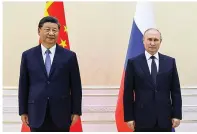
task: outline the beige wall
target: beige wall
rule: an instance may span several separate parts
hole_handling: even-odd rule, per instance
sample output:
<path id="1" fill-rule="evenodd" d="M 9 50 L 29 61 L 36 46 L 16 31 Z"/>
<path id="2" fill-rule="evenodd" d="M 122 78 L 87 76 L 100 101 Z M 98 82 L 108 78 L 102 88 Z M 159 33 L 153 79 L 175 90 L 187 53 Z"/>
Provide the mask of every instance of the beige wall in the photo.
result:
<path id="1" fill-rule="evenodd" d="M 88 86 L 92 85 L 97 86 L 118 86 L 120 83 L 129 38 L 135 9 L 135 2 L 65 2 L 65 6 L 66 18 L 71 49 L 77 53 L 80 67 L 82 82 L 83 86 Z M 163 42 L 160 51 L 161 52 L 176 58 L 179 73 L 182 86 L 197 86 L 197 58 L 196 54 L 197 50 L 197 40 L 196 36 L 197 24 L 197 16 L 195 15 L 197 11 L 197 3 L 187 2 L 182 3 L 172 2 L 164 3 L 158 2 L 154 4 L 155 19 L 156 24 L 162 33 L 163 37 Z M 18 81 L 21 53 L 25 50 L 38 44 L 37 25 L 44 13 L 45 2 L 4 2 L 3 5 L 3 86 L 18 86 Z"/>

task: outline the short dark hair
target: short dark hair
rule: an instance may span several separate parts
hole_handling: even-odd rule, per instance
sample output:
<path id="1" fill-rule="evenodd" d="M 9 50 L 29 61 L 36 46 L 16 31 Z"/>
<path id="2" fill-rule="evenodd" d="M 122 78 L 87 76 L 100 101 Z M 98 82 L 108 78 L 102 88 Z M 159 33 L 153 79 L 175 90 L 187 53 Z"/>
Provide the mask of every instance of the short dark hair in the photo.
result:
<path id="1" fill-rule="evenodd" d="M 48 22 L 57 24 L 58 25 L 58 29 L 60 29 L 60 25 L 58 19 L 54 17 L 50 16 L 45 16 L 47 17 L 43 17 L 40 21 L 38 25 L 38 28 L 42 28 L 44 24 L 44 23 Z"/>
<path id="2" fill-rule="evenodd" d="M 154 28 L 149 28 L 146 30 L 145 31 L 143 35 L 143 38 L 145 36 L 146 32 L 150 31 L 151 30 L 155 30 L 159 32 L 160 34 L 160 39 L 162 42 L 162 37 L 161 33 L 158 29 Z"/>

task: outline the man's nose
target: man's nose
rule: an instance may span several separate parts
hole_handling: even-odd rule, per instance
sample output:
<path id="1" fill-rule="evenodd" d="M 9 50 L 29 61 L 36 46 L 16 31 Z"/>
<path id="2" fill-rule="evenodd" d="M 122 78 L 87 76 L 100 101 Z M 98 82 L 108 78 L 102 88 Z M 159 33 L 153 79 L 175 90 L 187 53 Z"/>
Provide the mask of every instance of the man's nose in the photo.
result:
<path id="1" fill-rule="evenodd" d="M 51 29 L 49 32 L 50 35 L 54 35 L 54 33 Z"/>
<path id="2" fill-rule="evenodd" d="M 154 43 L 156 42 L 152 41 L 149 43 L 153 46 L 156 44 Z"/>

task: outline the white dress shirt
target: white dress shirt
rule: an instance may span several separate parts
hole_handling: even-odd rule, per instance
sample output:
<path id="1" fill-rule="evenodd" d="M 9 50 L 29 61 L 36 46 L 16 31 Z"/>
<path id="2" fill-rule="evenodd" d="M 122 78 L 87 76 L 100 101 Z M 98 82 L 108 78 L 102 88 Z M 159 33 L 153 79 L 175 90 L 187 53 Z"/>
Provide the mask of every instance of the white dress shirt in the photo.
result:
<path id="1" fill-rule="evenodd" d="M 145 50 L 145 55 L 148 65 L 150 73 L 151 75 L 151 69 L 152 59 L 150 58 L 152 55 L 150 54 L 146 51 Z M 157 53 L 153 55 L 153 56 L 155 56 L 155 60 L 154 58 L 157 68 L 157 73 L 159 70 L 159 58 L 158 51 Z"/>
<path id="2" fill-rule="evenodd" d="M 54 46 L 49 49 L 51 53 L 49 55 L 51 60 L 51 64 L 52 66 L 53 59 L 55 54 L 56 46 L 55 44 Z M 41 47 L 43 59 L 43 60 L 45 64 L 46 54 L 47 53 L 45 53 L 47 49 L 48 48 L 45 48 L 41 43 Z"/>

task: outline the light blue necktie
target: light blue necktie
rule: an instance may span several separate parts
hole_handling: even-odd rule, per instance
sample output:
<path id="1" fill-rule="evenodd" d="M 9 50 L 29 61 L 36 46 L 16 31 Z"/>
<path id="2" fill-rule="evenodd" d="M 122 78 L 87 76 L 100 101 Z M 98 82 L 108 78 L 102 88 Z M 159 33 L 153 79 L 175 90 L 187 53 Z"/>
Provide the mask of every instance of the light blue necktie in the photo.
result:
<path id="1" fill-rule="evenodd" d="M 49 49 L 47 49 L 45 53 L 46 54 L 45 65 L 48 76 L 49 76 L 50 71 L 51 67 L 51 61 L 49 53 L 50 54 L 51 53 Z"/>

